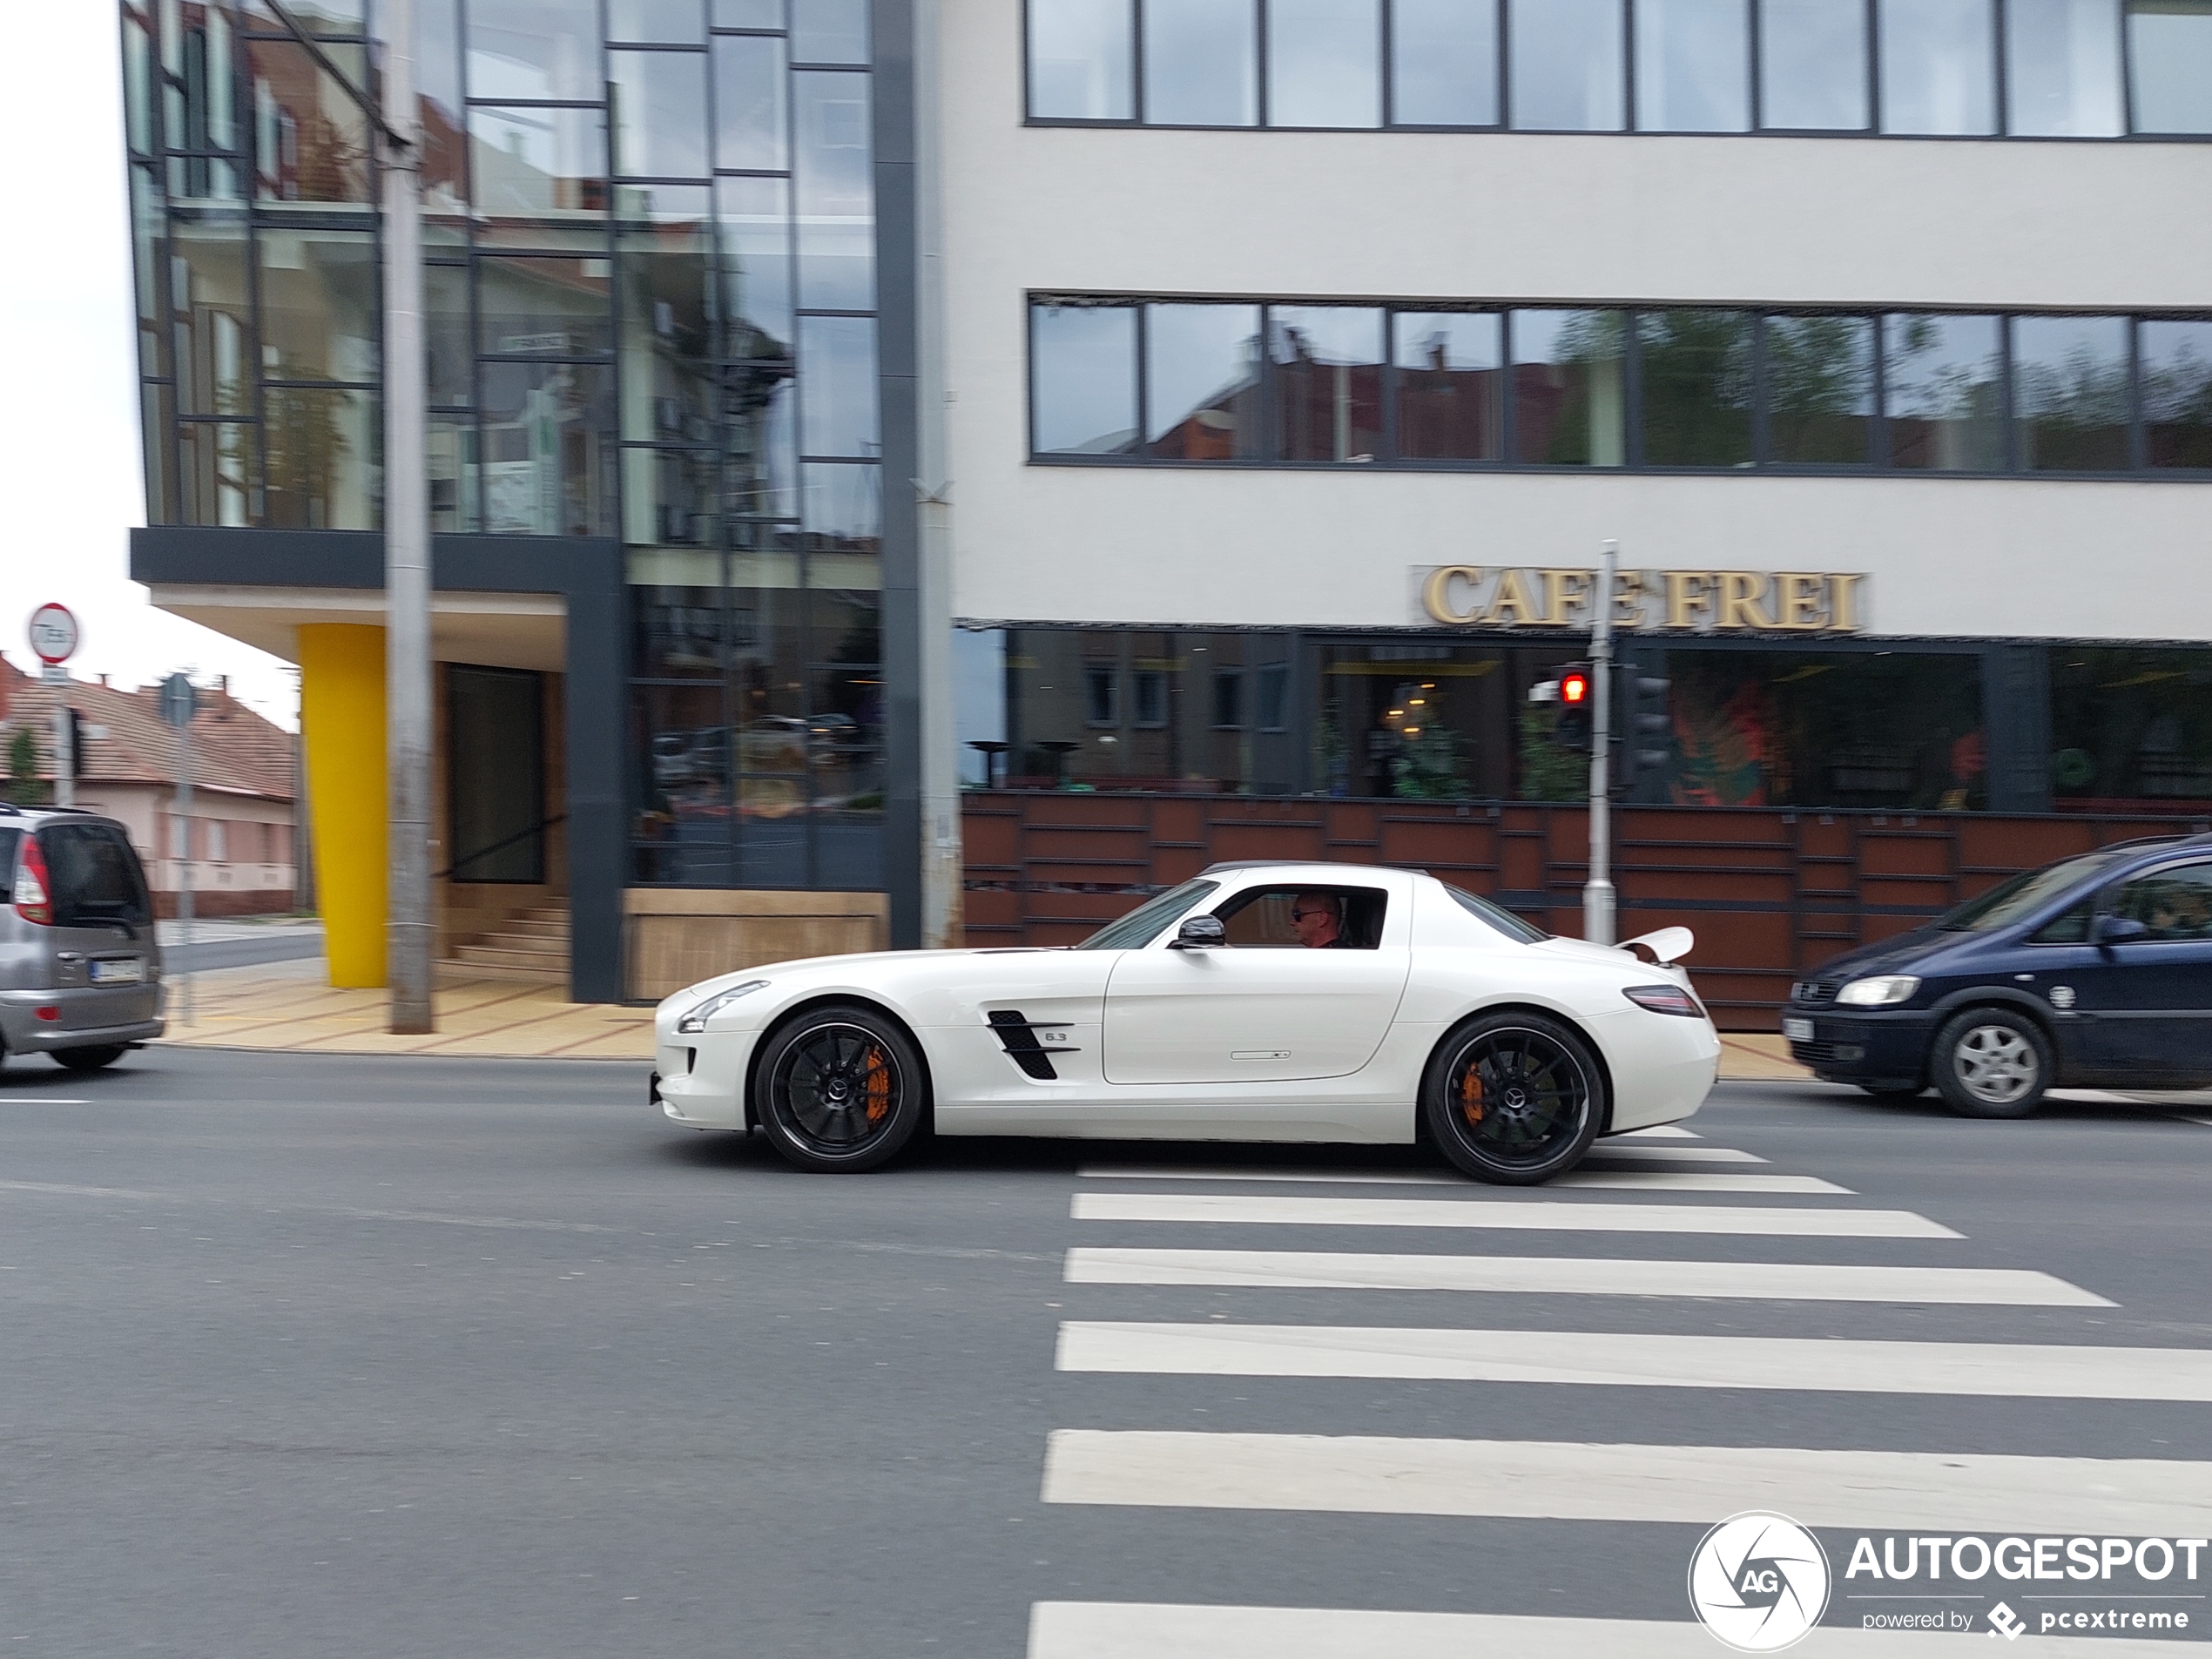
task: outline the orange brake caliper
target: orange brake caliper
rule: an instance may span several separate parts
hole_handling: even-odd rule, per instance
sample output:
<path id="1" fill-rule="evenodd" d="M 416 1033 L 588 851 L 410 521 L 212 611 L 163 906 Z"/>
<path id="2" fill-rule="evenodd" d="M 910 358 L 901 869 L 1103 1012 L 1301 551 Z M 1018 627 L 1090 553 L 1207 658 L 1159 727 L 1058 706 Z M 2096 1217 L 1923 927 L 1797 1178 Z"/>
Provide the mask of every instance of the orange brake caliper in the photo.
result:
<path id="1" fill-rule="evenodd" d="M 867 1119 L 872 1123 L 880 1122 L 890 1109 L 892 1081 L 890 1069 L 880 1048 L 871 1047 L 866 1059 L 863 1074 Z"/>
<path id="2" fill-rule="evenodd" d="M 1483 1092 L 1479 1067 L 1470 1065 L 1465 1072 L 1460 1087 L 1463 1115 L 1471 1125 L 1479 1125 L 1484 1115 Z"/>

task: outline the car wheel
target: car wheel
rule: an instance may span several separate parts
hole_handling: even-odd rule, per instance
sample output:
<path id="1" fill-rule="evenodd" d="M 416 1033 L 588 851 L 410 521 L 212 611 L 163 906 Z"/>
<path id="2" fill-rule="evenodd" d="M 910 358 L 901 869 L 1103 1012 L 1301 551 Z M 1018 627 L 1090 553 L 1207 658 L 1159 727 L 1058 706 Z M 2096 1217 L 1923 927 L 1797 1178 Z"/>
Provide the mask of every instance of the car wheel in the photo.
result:
<path id="1" fill-rule="evenodd" d="M 817 1171 L 859 1171 L 875 1169 L 907 1146 L 928 1111 L 928 1085 L 919 1057 L 906 1035 L 880 1013 L 856 1004 L 811 1009 L 771 1035 L 755 1075 L 755 1110 L 765 1136 L 785 1158 L 800 1169 Z"/>
<path id="2" fill-rule="evenodd" d="M 2026 1015 L 2000 1008 L 1969 1009 L 1949 1021 L 1937 1034 L 1930 1069 L 1939 1091 L 1952 1109 L 1969 1116 L 2015 1119 L 2033 1113 L 2053 1080 L 2054 1066 L 2050 1045 L 2039 1027 Z"/>
<path id="3" fill-rule="evenodd" d="M 51 1051 L 52 1058 L 64 1068 L 75 1071 L 92 1071 L 110 1066 L 127 1051 L 124 1044 L 83 1047 Z"/>
<path id="4" fill-rule="evenodd" d="M 1458 1168 L 1480 1180 L 1504 1184 L 1535 1184 L 1568 1170 L 1581 1160 L 1595 1138 L 1604 1116 L 1604 1089 L 1599 1068 L 1587 1044 L 1569 1028 L 1539 1014 L 1503 1012 L 1475 1018 L 1454 1030 L 1433 1053 L 1423 1080 L 1423 1116 L 1438 1145 Z"/>

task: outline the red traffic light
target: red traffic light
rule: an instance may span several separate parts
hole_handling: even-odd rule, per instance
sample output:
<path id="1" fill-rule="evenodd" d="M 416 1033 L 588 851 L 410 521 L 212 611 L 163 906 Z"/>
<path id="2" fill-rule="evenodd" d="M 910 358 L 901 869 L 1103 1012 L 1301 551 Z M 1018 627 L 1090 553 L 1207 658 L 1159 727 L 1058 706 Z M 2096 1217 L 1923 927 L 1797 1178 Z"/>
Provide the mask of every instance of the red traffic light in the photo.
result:
<path id="1" fill-rule="evenodd" d="M 1585 705 L 1589 698 L 1590 678 L 1588 673 L 1578 670 L 1563 673 L 1559 683 L 1560 701 L 1569 707 Z"/>

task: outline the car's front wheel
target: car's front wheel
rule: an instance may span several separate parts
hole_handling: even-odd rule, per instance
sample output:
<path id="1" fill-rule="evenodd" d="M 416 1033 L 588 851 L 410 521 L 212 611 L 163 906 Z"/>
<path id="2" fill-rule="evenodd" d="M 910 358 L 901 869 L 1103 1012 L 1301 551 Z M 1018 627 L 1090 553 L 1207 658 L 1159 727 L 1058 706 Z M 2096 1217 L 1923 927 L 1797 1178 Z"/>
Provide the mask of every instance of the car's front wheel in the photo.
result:
<path id="1" fill-rule="evenodd" d="M 51 1057 L 64 1068 L 75 1071 L 91 1071 L 108 1067 L 126 1053 L 126 1045 L 112 1044 L 68 1049 L 51 1051 Z"/>
<path id="2" fill-rule="evenodd" d="M 1604 1084 L 1595 1057 L 1581 1037 L 1561 1023 L 1534 1013 L 1510 1011 L 1475 1017 L 1455 1029 L 1433 1053 L 1423 1080 L 1422 1109 L 1429 1131 L 1452 1163 L 1478 1179 L 1502 1184 L 1534 1184 L 1563 1173 L 1582 1159 L 1605 1116 Z"/>
<path id="3" fill-rule="evenodd" d="M 913 1137 L 928 1110 L 928 1086 L 919 1055 L 903 1032 L 877 1011 L 860 1005 L 833 1005 L 806 1011 L 770 1035 L 755 1075 L 755 1113 L 768 1139 L 786 1159 L 801 1169 L 817 1171 L 859 1171 L 875 1169 L 897 1155 Z"/>
<path id="4" fill-rule="evenodd" d="M 1939 1092 L 1953 1109 L 1966 1116 L 1990 1118 L 2017 1118 L 2033 1114 L 2054 1077 L 2051 1046 L 2040 1028 L 2028 1016 L 2006 1009 L 1986 1008 L 1966 1010 L 1946 1023 L 1936 1036 L 1930 1069 Z"/>

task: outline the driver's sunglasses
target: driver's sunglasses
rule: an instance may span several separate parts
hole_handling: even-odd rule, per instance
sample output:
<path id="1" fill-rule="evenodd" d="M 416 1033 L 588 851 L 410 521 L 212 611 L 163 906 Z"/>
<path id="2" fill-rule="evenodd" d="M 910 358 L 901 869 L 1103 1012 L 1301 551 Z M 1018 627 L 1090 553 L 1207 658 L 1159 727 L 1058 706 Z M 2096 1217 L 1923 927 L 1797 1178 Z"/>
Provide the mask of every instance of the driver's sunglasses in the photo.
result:
<path id="1" fill-rule="evenodd" d="M 1327 911 L 1309 909 L 1305 911 L 1294 910 L 1290 914 L 1294 923 L 1308 920 L 1322 918 L 1329 914 Z"/>

